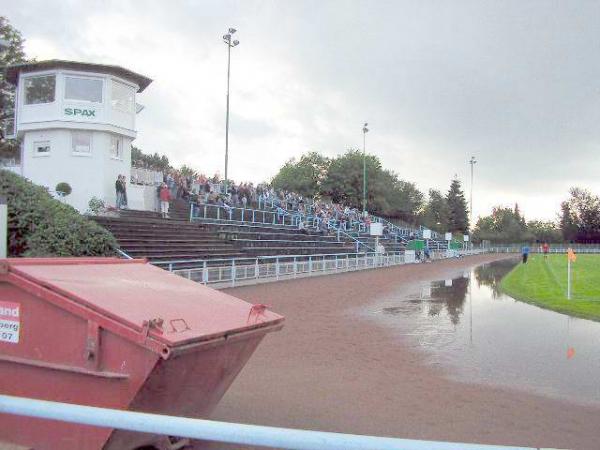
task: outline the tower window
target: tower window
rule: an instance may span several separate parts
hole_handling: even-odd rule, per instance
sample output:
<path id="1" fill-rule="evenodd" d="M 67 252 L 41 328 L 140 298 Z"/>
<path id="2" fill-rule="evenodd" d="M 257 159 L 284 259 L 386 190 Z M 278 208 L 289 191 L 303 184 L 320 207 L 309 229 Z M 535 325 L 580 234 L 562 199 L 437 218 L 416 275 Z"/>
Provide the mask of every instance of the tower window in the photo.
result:
<path id="1" fill-rule="evenodd" d="M 26 105 L 50 103 L 54 102 L 55 96 L 56 79 L 55 75 L 46 75 L 48 76 L 27 77 L 24 81 L 24 100 Z"/>
<path id="2" fill-rule="evenodd" d="M 91 156 L 92 146 L 92 133 L 84 131 L 74 131 L 72 134 L 72 151 L 74 155 Z"/>
<path id="3" fill-rule="evenodd" d="M 102 103 L 102 93 L 103 81 L 100 79 L 73 77 L 65 77 L 65 99 L 70 100 L 85 101 L 89 102 Z"/>

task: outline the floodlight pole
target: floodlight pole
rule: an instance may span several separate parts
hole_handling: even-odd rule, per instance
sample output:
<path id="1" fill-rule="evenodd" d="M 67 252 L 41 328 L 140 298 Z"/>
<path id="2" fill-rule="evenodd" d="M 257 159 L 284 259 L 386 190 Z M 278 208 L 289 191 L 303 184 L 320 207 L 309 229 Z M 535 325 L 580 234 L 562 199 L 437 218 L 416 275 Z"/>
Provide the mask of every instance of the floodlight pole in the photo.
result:
<path id="1" fill-rule="evenodd" d="M 369 123 L 365 123 L 363 127 L 363 184 L 363 216 L 366 215 L 367 209 L 367 205 L 366 174 L 366 133 L 369 131 L 367 127 Z"/>
<path id="2" fill-rule="evenodd" d="M 473 155 L 469 161 L 469 163 L 471 167 L 471 176 L 470 197 L 470 225 L 472 228 L 473 224 L 472 222 L 473 218 L 473 188 L 474 170 L 474 166 L 477 162 L 474 156 Z"/>
<path id="3" fill-rule="evenodd" d="M 226 107 L 226 121 L 225 164 L 224 183 L 225 195 L 229 194 L 228 193 L 228 144 L 229 122 L 229 115 L 230 81 L 230 60 L 231 48 L 236 46 L 240 43 L 237 40 L 231 41 L 232 34 L 237 31 L 233 28 L 229 28 L 228 33 L 223 36 L 223 41 L 227 44 L 228 50 L 227 73 L 227 84 Z"/>
<path id="4" fill-rule="evenodd" d="M 474 166 L 477 162 L 474 156 L 473 155 L 469 161 L 471 172 L 471 176 L 470 197 L 470 227 L 473 228 L 473 188 L 474 170 Z"/>

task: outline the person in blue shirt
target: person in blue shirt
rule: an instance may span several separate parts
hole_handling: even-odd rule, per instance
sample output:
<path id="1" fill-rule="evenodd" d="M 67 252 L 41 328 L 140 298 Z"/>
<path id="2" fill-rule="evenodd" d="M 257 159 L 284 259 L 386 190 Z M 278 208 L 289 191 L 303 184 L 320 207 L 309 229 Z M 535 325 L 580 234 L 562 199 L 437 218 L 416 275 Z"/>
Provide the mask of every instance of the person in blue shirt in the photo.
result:
<path id="1" fill-rule="evenodd" d="M 527 263 L 529 252 L 530 250 L 527 244 L 522 247 L 522 263 L 525 264 Z"/>

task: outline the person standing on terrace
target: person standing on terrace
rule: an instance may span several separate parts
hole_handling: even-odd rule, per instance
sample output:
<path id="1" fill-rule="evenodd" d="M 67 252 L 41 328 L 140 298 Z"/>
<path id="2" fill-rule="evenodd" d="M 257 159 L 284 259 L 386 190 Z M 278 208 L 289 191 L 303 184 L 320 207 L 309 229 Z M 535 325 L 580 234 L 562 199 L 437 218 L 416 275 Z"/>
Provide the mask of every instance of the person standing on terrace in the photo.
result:
<path id="1" fill-rule="evenodd" d="M 170 190 L 166 183 L 163 183 L 161 187 L 159 196 L 160 198 L 160 206 L 161 214 L 163 218 L 168 218 L 169 206 L 169 200 L 171 199 L 171 195 Z"/>

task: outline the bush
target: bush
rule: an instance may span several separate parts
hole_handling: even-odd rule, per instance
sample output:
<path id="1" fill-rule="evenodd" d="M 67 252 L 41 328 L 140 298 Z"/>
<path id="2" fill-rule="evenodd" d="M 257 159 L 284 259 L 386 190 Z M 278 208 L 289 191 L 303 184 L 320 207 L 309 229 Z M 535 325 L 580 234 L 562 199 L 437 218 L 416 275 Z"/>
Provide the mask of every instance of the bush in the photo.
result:
<path id="1" fill-rule="evenodd" d="M 72 192 L 72 188 L 71 187 L 68 183 L 64 182 L 61 182 L 56 185 L 55 191 L 60 195 L 64 196 L 68 196 Z"/>
<path id="2" fill-rule="evenodd" d="M 88 209 L 85 214 L 98 215 L 99 215 L 105 212 L 107 208 L 105 202 L 101 199 L 98 198 L 94 196 L 90 200 L 88 204 Z"/>
<path id="3" fill-rule="evenodd" d="M 117 245 L 113 236 L 106 230 L 94 222 L 81 215 L 72 207 L 54 199 L 46 190 L 17 175 L 5 170 L 0 170 L 0 195 L 6 198 L 8 209 L 8 256 L 114 256 Z"/>

